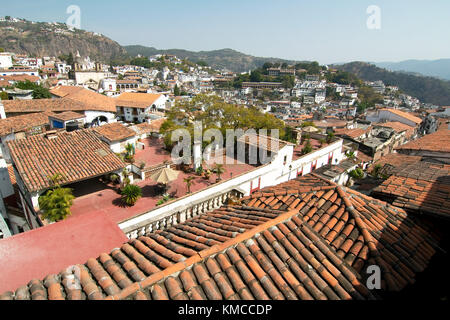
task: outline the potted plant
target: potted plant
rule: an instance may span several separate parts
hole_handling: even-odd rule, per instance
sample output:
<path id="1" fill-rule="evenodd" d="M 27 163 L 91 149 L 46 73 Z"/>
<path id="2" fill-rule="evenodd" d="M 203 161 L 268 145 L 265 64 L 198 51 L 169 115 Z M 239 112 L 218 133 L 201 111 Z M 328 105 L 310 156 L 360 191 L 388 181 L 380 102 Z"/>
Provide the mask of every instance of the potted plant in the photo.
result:
<path id="1" fill-rule="evenodd" d="M 223 165 L 224 164 L 215 164 L 214 171 L 216 173 L 217 177 L 216 182 L 218 182 L 222 180 L 221 177 L 222 174 L 226 171 Z"/>

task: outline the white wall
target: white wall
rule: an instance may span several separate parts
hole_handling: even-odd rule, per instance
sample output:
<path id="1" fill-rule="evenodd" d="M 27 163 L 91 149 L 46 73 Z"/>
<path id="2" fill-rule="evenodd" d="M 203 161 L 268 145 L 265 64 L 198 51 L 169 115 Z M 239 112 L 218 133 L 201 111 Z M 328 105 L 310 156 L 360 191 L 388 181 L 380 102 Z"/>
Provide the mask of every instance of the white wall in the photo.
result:
<path id="1" fill-rule="evenodd" d="M 11 55 L 6 53 L 0 53 L 0 68 L 9 68 L 13 66 L 12 59 Z"/>
<path id="2" fill-rule="evenodd" d="M 0 159 L 0 189 L 1 195 L 5 198 L 10 196 L 14 194 L 14 190 L 10 179 L 6 162 L 4 159 Z"/>
<path id="3" fill-rule="evenodd" d="M 309 173 L 312 161 L 318 160 L 317 169 L 328 162 L 328 155 L 333 151 L 333 164 L 337 158 L 339 163 L 342 158 L 342 140 L 339 140 L 321 149 L 320 149 L 292 162 L 293 146 L 286 146 L 282 148 L 272 162 L 249 172 L 242 174 L 224 182 L 216 184 L 210 187 L 183 197 L 178 200 L 159 207 L 153 208 L 148 212 L 125 221 L 118 225 L 123 230 L 127 229 L 139 224 L 156 218 L 169 212 L 178 210 L 192 203 L 206 199 L 215 194 L 219 194 L 231 188 L 237 189 L 243 192 L 245 196 L 250 194 L 250 187 L 252 181 L 254 189 L 258 184 L 260 178 L 260 188 L 276 185 L 296 178 L 296 173 L 298 168 L 304 166 L 305 170 Z M 287 156 L 287 161 L 284 163 L 285 156 Z M 291 171 L 288 167 L 292 164 Z"/>
<path id="4" fill-rule="evenodd" d="M 90 123 L 96 118 L 100 116 L 103 116 L 107 118 L 108 119 L 108 123 L 113 122 L 114 122 L 115 118 L 115 114 L 111 112 L 93 111 L 86 111 L 84 112 L 86 117 L 85 121 L 86 123 Z"/>

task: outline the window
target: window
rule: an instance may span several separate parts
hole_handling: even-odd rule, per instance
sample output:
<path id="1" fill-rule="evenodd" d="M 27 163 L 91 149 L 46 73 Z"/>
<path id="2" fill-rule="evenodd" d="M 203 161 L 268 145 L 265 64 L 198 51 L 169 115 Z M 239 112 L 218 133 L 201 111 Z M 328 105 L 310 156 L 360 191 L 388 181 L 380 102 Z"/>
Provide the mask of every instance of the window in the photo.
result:
<path id="1" fill-rule="evenodd" d="M 317 165 L 317 160 L 315 160 L 312 164 L 311 171 L 315 170 Z"/>
<path id="2" fill-rule="evenodd" d="M 287 155 L 285 156 L 284 157 L 283 165 L 286 165 L 287 161 Z"/>
<path id="3" fill-rule="evenodd" d="M 303 176 L 303 167 L 302 167 L 298 170 L 297 171 L 297 176 L 300 177 L 298 176 Z"/>

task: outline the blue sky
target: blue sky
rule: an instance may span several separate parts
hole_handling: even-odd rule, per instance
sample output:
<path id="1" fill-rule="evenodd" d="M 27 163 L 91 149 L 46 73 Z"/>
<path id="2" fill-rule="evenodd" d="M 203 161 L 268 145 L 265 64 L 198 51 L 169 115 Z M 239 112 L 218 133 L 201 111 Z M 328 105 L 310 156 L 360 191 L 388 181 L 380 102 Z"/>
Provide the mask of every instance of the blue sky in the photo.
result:
<path id="1" fill-rule="evenodd" d="M 36 21 L 54 21 L 65 22 L 69 16 L 66 12 L 68 5 L 78 5 L 81 10 L 81 28 L 102 33 L 123 45 L 138 44 L 164 49 L 177 48 L 197 51 L 230 48 L 256 56 L 275 57 L 298 60 L 315 60 L 323 63 L 344 62 L 357 60 L 368 61 L 398 61 L 410 59 L 429 59 L 450 58 L 449 19 L 450 1 L 446 0 L 300 0 L 228 0 L 224 1 L 206 0 L 172 0 L 168 1 L 142 0 L 129 1 L 79 0 L 20 0 L 0 3 L 0 16 L 8 15 Z M 377 5 L 381 11 L 381 30 L 370 30 L 365 23 L 369 17 L 365 10 L 371 5 Z"/>

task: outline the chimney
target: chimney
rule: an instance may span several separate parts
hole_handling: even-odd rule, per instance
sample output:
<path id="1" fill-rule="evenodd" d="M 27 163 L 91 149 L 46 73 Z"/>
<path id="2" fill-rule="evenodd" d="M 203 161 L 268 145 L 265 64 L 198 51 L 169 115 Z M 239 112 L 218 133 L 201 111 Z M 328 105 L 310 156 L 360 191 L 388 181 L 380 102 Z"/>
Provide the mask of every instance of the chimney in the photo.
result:
<path id="1" fill-rule="evenodd" d="M 5 115 L 4 105 L 2 103 L 0 98 L 0 119 L 6 119 L 6 113 Z"/>

